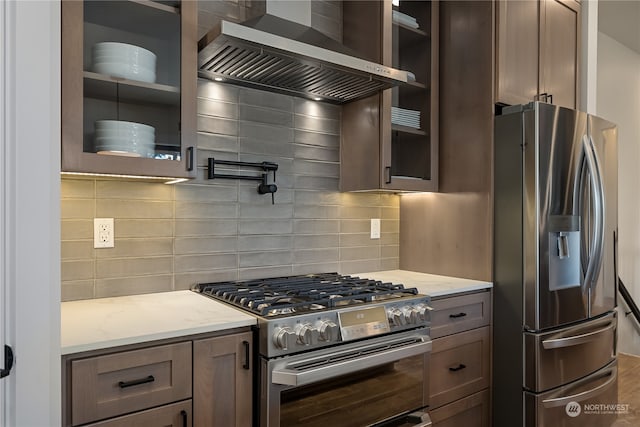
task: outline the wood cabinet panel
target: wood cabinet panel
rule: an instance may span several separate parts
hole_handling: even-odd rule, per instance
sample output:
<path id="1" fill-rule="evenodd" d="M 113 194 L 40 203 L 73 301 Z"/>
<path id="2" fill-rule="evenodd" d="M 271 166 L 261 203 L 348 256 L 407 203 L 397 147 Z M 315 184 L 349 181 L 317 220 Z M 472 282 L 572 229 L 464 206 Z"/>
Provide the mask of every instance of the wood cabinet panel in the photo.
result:
<path id="1" fill-rule="evenodd" d="M 191 359 L 192 355 L 191 342 L 182 343 L 148 348 L 71 361 L 71 379 L 72 423 L 76 425 L 111 417 L 160 405 L 190 398 L 192 382 Z"/>
<path id="2" fill-rule="evenodd" d="M 496 56 L 498 63 L 496 74 L 498 97 L 499 102 L 511 105 L 529 103 L 539 93 L 538 86 L 538 71 L 539 63 L 538 59 L 539 43 L 539 5 L 538 0 L 516 1 L 500 0 L 497 5 L 497 26 L 496 30 L 497 44 Z"/>
<path id="3" fill-rule="evenodd" d="M 578 108 L 578 94 L 580 46 L 580 5 L 572 0 L 545 0 L 541 18 L 541 24 L 540 43 L 541 47 L 540 72 L 540 82 L 541 92 L 548 93 L 551 97 L 548 102 L 569 108 Z"/>
<path id="4" fill-rule="evenodd" d="M 491 293 L 489 291 L 466 295 L 432 300 L 431 323 L 431 336 L 433 339 L 452 334 L 484 326 L 489 325 L 491 321 Z"/>
<path id="5" fill-rule="evenodd" d="M 164 406 L 120 417 L 115 418 L 105 421 L 91 424 L 87 427 L 128 427 L 151 426 L 176 427 L 192 427 L 192 407 L 191 400 L 181 402 Z"/>
<path id="6" fill-rule="evenodd" d="M 490 327 L 484 327 L 433 340 L 429 381 L 430 391 L 430 407 L 436 408 L 488 387 L 490 383 Z"/>
<path id="7" fill-rule="evenodd" d="M 252 385 L 253 360 L 251 360 L 253 341 L 251 332 L 193 341 L 194 361 L 194 381 L 193 388 L 194 426 L 223 427 L 248 427 L 252 425 Z"/>
<path id="8" fill-rule="evenodd" d="M 555 104 L 569 108 L 576 108 L 578 104 L 579 90 L 579 75 L 581 20 L 581 10 L 580 3 L 574 0 L 501 0 L 496 3 L 496 37 L 497 41 L 496 54 L 496 103 L 509 105 L 526 103 L 536 100 Z"/>
<path id="9" fill-rule="evenodd" d="M 429 412 L 433 423 L 433 427 L 489 427 L 490 423 L 489 396 L 489 390 L 484 390 Z"/>

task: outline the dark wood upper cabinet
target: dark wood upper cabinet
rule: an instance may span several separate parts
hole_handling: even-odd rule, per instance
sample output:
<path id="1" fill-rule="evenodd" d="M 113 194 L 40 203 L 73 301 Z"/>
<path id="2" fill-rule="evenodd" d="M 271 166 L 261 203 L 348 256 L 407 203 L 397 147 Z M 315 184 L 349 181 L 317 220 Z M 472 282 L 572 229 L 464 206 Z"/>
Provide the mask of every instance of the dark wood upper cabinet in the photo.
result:
<path id="1" fill-rule="evenodd" d="M 580 34 L 581 23 L 580 3 L 573 0 L 502 0 L 497 2 L 496 13 L 497 56 L 496 77 L 496 103 L 510 105 L 527 103 L 536 100 L 547 102 L 570 108 L 578 107 L 579 89 Z"/>
<path id="2" fill-rule="evenodd" d="M 196 107 L 197 3 L 192 1 L 176 2 L 143 1 L 62 1 L 62 172 L 128 175 L 151 177 L 186 178 L 195 177 Z M 156 54 L 156 77 L 148 82 L 111 75 L 103 70 L 97 70 L 93 60 L 92 49 L 99 42 L 116 42 L 139 46 Z M 99 120 L 115 120 L 140 123 L 152 126 L 155 130 L 154 145 L 144 153 L 121 152 L 97 153 L 95 123 Z"/>
<path id="3" fill-rule="evenodd" d="M 343 1 L 343 42 L 367 59 L 411 72 L 416 79 L 405 85 L 387 90 L 380 94 L 358 101 L 343 106 L 342 117 L 341 165 L 341 191 L 387 190 L 392 191 L 438 191 L 438 1 L 400 1 L 397 7 L 389 0 L 383 1 Z"/>

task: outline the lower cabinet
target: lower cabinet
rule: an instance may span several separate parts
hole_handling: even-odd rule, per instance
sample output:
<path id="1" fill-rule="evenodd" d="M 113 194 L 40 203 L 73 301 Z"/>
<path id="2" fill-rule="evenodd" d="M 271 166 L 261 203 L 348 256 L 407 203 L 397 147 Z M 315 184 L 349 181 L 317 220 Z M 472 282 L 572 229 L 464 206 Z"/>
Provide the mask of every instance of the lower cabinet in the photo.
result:
<path id="1" fill-rule="evenodd" d="M 431 411 L 430 412 L 431 419 L 434 427 L 489 427 L 489 390 L 484 390 Z"/>
<path id="2" fill-rule="evenodd" d="M 434 426 L 442 427 L 449 426 L 482 427 L 490 425 L 489 392 L 491 381 L 491 292 L 486 291 L 442 298 L 432 300 L 433 310 L 431 314 L 432 349 L 430 357 L 429 392 L 430 415 Z"/>
<path id="3" fill-rule="evenodd" d="M 193 427 L 249 427 L 252 423 L 253 338 L 252 332 L 240 332 L 231 334 L 190 337 L 185 337 L 178 342 L 165 342 L 147 346 L 137 345 L 125 350 L 113 351 L 108 349 L 74 355 L 65 355 L 62 361 L 63 383 L 63 406 L 62 425 L 66 427 L 75 426 L 125 427 L 150 426 Z"/>
<path id="4" fill-rule="evenodd" d="M 194 375 L 193 384 L 194 418 L 194 426 L 250 427 L 252 423 L 252 380 L 253 362 L 251 358 L 252 350 L 252 333 L 247 333 L 197 340 L 193 342 L 194 357 L 193 362 Z"/>
<path id="5" fill-rule="evenodd" d="M 114 418 L 109 420 L 91 424 L 87 427 L 128 427 L 151 426 L 176 427 L 192 427 L 192 400 L 171 404 L 156 408 L 132 414 Z"/>

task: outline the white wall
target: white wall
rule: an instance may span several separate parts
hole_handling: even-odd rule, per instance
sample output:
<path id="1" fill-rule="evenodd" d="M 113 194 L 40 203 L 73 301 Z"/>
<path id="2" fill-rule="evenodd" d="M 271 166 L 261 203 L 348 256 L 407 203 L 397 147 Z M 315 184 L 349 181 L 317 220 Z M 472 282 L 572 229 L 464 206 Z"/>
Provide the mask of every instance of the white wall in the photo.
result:
<path id="1" fill-rule="evenodd" d="M 0 23 L 2 48 L 2 81 L 4 92 L 1 125 L 2 130 L 0 172 L 2 184 L 0 201 L 3 211 L 1 226 L 4 230 L 2 245 L 3 280 L 6 307 L 0 307 L 6 342 L 14 348 L 15 364 L 10 376 L 2 380 L 5 403 L 5 413 L 0 425 L 9 427 L 52 427 L 60 424 L 61 400 L 60 333 L 60 165 L 60 1 L 17 1 L 3 1 L 3 19 Z"/>
<path id="2" fill-rule="evenodd" d="M 636 302 L 640 304 L 640 116 L 640 54 L 601 32 L 598 36 L 597 97 L 597 115 L 618 124 L 619 146 L 619 191 L 618 195 L 619 243 L 619 275 L 629 290 Z M 640 332 L 632 330 L 635 326 L 631 316 L 627 318 L 621 312 L 619 332 L 619 351 L 640 355 Z M 622 310 L 626 310 L 623 300 L 619 297 L 619 304 Z"/>

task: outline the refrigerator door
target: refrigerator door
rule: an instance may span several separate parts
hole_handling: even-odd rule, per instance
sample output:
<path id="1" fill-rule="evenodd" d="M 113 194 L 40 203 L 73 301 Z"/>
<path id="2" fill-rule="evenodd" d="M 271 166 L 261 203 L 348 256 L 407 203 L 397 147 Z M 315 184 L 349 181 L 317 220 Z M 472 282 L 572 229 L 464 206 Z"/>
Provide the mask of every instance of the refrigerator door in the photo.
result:
<path id="1" fill-rule="evenodd" d="M 612 312 L 605 316 L 573 326 L 541 334 L 529 333 L 524 333 L 524 351 L 525 361 L 524 384 L 525 389 L 535 392 L 543 392 L 569 383 L 583 377 L 600 369 L 614 360 L 615 356 L 617 321 L 616 312 Z"/>
<path id="2" fill-rule="evenodd" d="M 616 413 L 618 400 L 617 391 L 617 361 L 613 361 L 610 365 L 584 378 L 559 388 L 540 394 L 524 392 L 525 420 L 524 426 L 529 427 L 604 427 L 612 425 L 618 417 Z"/>
<path id="3" fill-rule="evenodd" d="M 586 167 L 584 138 L 587 133 L 587 114 L 553 105 L 535 102 L 525 108 L 523 114 L 524 137 L 523 154 L 523 262 L 524 266 L 523 325 L 525 330 L 537 331 L 575 322 L 589 317 L 589 293 L 582 288 L 584 268 L 588 264 L 585 260 L 582 224 L 581 197 L 584 184 L 583 172 Z"/>
<path id="4" fill-rule="evenodd" d="M 596 116 L 588 116 L 588 139 L 592 149 L 594 165 L 598 175 L 595 180 L 597 184 L 601 186 L 601 194 L 591 192 L 590 203 L 583 203 L 584 207 L 583 215 L 584 219 L 583 236 L 586 244 L 584 250 L 595 252 L 592 262 L 591 277 L 585 277 L 585 289 L 590 297 L 590 316 L 596 316 L 611 310 L 616 306 L 616 300 L 617 266 L 614 257 L 615 236 L 617 232 L 617 172 L 618 168 L 617 139 L 617 126 Z M 599 226 L 601 230 L 602 240 L 596 240 Z M 601 211 L 601 218 L 596 218 L 597 210 L 599 203 Z M 594 224 L 598 219 L 601 224 Z"/>

